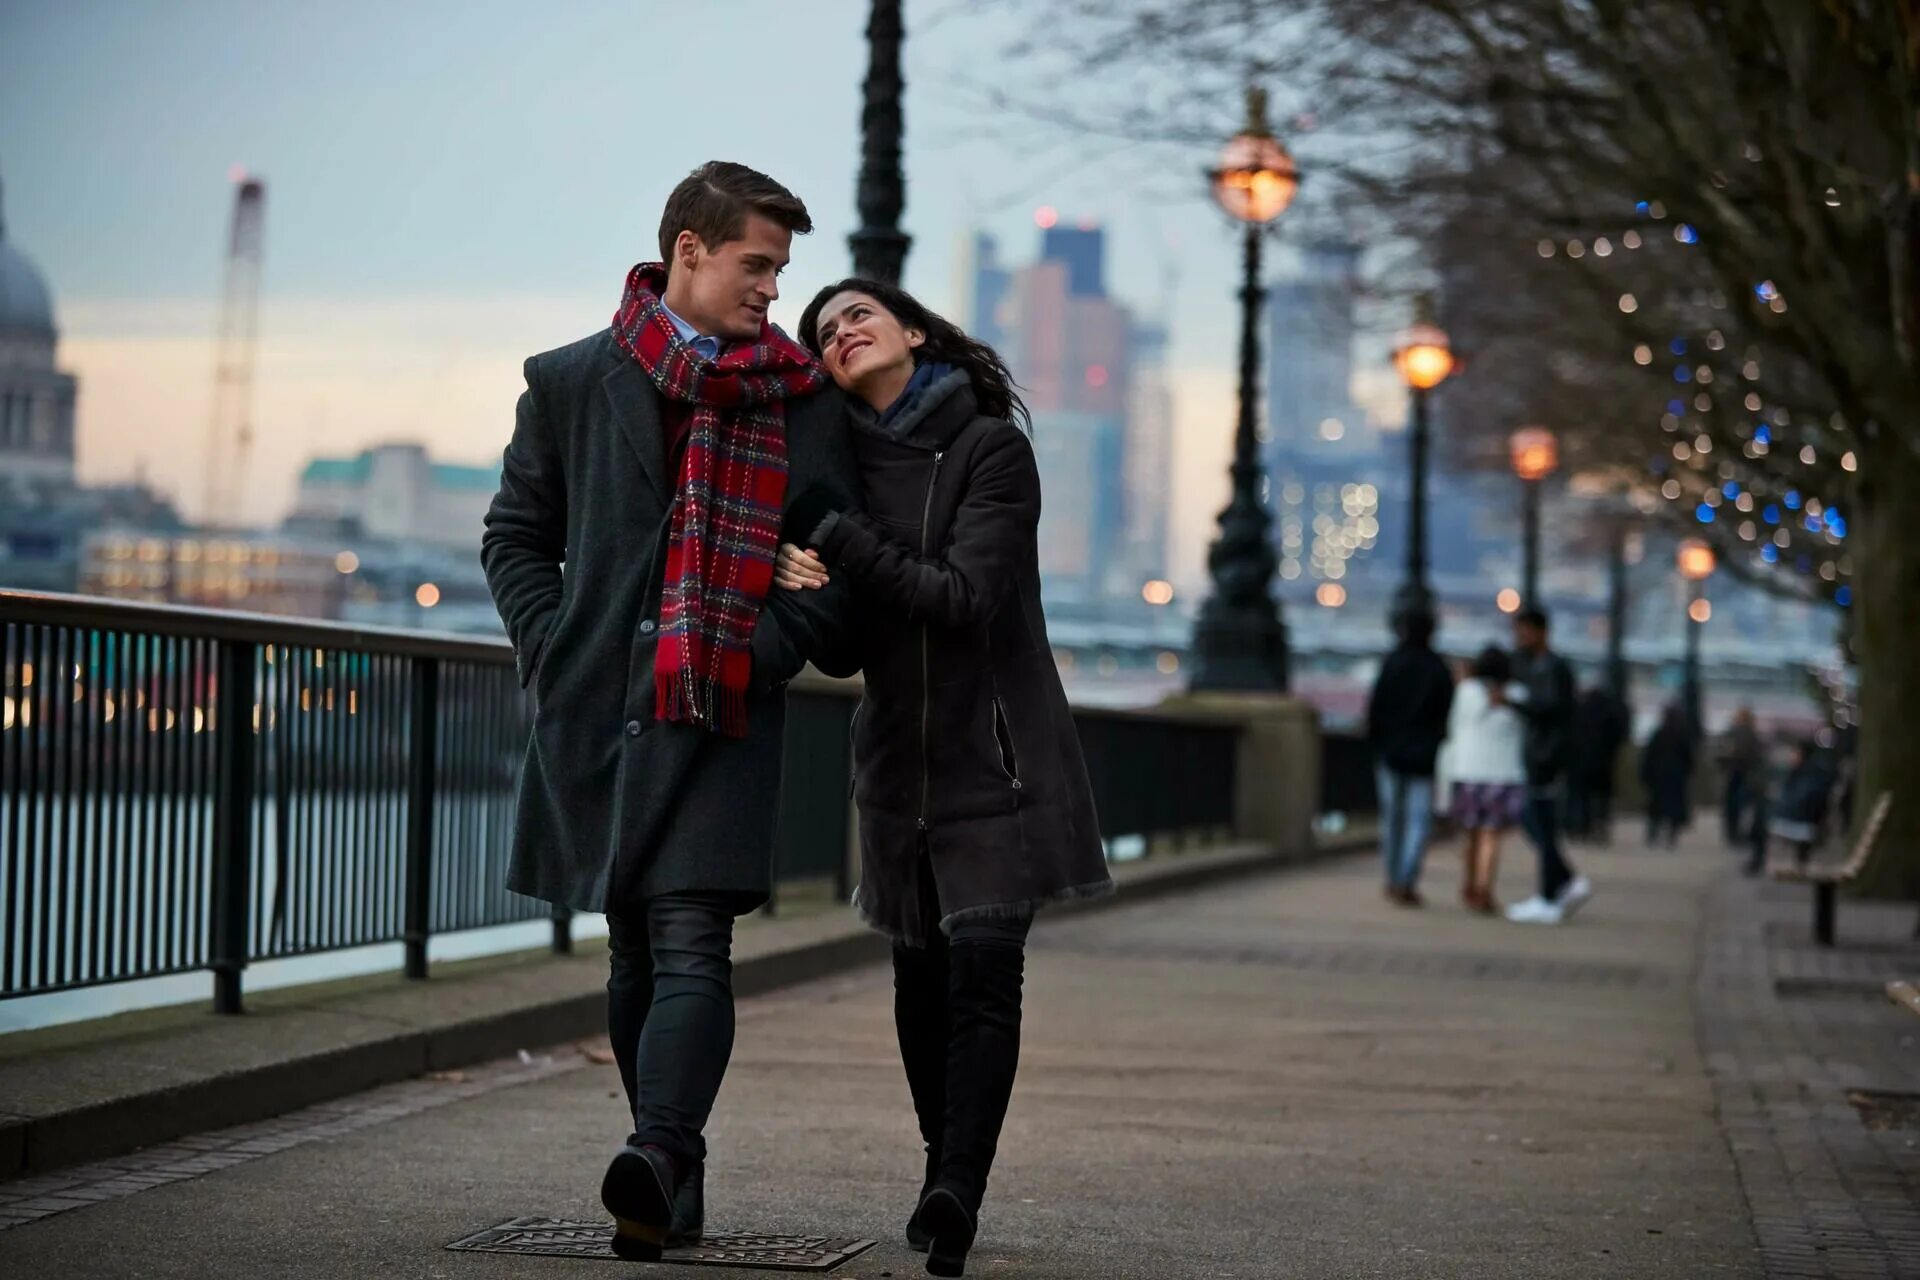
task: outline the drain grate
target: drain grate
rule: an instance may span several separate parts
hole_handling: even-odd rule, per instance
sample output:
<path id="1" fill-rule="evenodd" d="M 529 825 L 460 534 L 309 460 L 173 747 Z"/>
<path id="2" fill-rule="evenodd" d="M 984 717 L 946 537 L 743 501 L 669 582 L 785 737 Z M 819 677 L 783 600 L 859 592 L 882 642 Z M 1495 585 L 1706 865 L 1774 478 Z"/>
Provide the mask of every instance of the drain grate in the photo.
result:
<path id="1" fill-rule="evenodd" d="M 735 1232 L 710 1232 L 699 1245 L 665 1251 L 662 1263 L 747 1269 L 828 1272 L 875 1245 L 874 1240 Z M 543 1217 L 522 1217 L 484 1230 L 447 1245 L 450 1250 L 617 1260 L 610 1247 L 612 1227 L 608 1223 L 560 1220 Z"/>
<path id="2" fill-rule="evenodd" d="M 1920 1129 L 1920 1094 L 1855 1089 L 1848 1091 L 1848 1099 L 1858 1112 L 1865 1127 L 1870 1130 Z"/>

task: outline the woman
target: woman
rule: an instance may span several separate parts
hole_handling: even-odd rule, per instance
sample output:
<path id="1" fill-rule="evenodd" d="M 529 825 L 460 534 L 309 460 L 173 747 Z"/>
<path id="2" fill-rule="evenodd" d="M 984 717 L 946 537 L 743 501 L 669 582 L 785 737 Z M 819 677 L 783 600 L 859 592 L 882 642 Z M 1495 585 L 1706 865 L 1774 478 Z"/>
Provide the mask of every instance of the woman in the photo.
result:
<path id="1" fill-rule="evenodd" d="M 799 334 L 848 396 L 868 512 L 829 512 L 813 532 L 809 549 L 782 546 L 774 581 L 785 590 L 816 589 L 833 573 L 852 580 L 862 617 L 855 653 L 842 665 L 865 670 L 865 694 L 854 720 L 853 745 L 862 868 L 855 903 L 866 922 L 894 939 L 895 1027 L 927 1155 L 921 1199 L 907 1227 L 910 1246 L 927 1250 L 932 1275 L 962 1275 L 1017 1067 L 1024 943 L 1037 906 L 1112 890 L 1085 767 L 1042 617 L 1037 556 L 1040 487 L 1031 445 L 1014 421 L 1027 419 L 999 356 L 892 285 L 851 278 L 820 291 L 803 314 Z"/>
<path id="2" fill-rule="evenodd" d="M 1640 777 L 1647 794 L 1647 844 L 1651 848 L 1676 846 L 1680 831 L 1690 824 L 1691 810 L 1689 791 L 1694 767 L 1694 745 L 1685 710 L 1677 704 L 1668 706 L 1659 727 L 1643 749 L 1640 764 Z"/>
<path id="3" fill-rule="evenodd" d="M 1449 717 L 1446 752 L 1453 791 L 1452 818 L 1465 835 L 1462 901 L 1470 909 L 1489 915 L 1498 910 L 1493 894 L 1502 835 L 1522 820 L 1526 798 L 1523 721 L 1509 702 L 1508 685 L 1513 671 L 1507 653 L 1491 645 L 1479 655 L 1454 697 Z"/>

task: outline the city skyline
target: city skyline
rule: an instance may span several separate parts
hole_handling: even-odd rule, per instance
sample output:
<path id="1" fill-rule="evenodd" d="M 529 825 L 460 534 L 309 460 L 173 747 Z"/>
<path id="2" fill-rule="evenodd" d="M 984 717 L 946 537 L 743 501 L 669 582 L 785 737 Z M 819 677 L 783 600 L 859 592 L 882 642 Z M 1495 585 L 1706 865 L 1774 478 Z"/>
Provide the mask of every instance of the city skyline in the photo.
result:
<path id="1" fill-rule="evenodd" d="M 62 367 L 79 376 L 79 475 L 92 483 L 147 479 L 197 516 L 212 388 L 221 246 L 234 163 L 252 165 L 267 182 L 267 232 L 248 522 L 273 523 L 288 510 L 305 459 L 415 439 L 451 462 L 494 463 L 507 435 L 522 359 L 602 324 L 625 266 L 650 251 L 656 207 L 673 177 L 714 153 L 759 163 L 806 197 L 819 229 L 799 242 L 776 317 L 791 321 L 814 287 L 845 272 L 852 207 L 858 81 L 865 55 L 856 9 L 803 19 L 774 4 L 750 6 L 790 63 L 811 70 L 716 102 L 705 127 L 668 140 L 644 170 L 609 164 L 618 131 L 597 125 L 589 142 L 567 131 L 577 118 L 607 119 L 625 47 L 702 36 L 688 14 L 632 15 L 623 5 L 574 5 L 530 45 L 511 6 L 496 4 L 411 13 L 357 6 L 361 22 L 269 23 L 236 4 L 185 12 L 135 5 L 114 21 L 15 4 L 3 8 L 11 38 L 0 52 L 0 166 L 11 238 L 40 265 L 55 293 Z M 1012 24 L 946 10 L 908 21 L 908 284 L 939 310 L 962 315 L 966 302 L 951 287 L 958 242 L 976 226 L 1022 247 L 1042 203 L 1098 223 L 1110 237 L 1107 272 L 1116 297 L 1167 327 L 1175 422 L 1171 573 L 1186 593 L 1197 589 L 1219 505 L 1233 409 L 1232 237 L 1196 181 L 1192 199 L 1174 204 L 1119 198 L 1101 173 L 1063 163 L 1060 144 L 1037 136 L 1020 146 L 974 129 L 965 77 L 950 69 L 1010 34 Z M 805 87 L 805 127 L 769 146 L 751 122 L 794 87 Z M 695 81 L 668 61 L 654 69 L 665 91 L 692 92 Z M 431 73 L 404 56 L 431 46 L 438 52 Z M 1161 313 L 1169 269 L 1179 275 L 1170 313 Z"/>

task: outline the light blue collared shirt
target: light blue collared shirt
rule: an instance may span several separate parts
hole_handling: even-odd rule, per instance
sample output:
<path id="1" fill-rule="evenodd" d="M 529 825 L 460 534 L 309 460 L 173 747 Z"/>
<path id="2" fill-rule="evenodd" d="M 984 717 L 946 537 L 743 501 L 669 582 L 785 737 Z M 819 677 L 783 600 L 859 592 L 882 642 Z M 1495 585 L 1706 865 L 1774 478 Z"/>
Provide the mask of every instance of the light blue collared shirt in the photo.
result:
<path id="1" fill-rule="evenodd" d="M 662 301 L 661 308 L 673 324 L 683 340 L 696 354 L 709 361 L 718 360 L 721 348 L 721 340 L 717 337 L 700 334 L 695 328 L 676 313 Z"/>

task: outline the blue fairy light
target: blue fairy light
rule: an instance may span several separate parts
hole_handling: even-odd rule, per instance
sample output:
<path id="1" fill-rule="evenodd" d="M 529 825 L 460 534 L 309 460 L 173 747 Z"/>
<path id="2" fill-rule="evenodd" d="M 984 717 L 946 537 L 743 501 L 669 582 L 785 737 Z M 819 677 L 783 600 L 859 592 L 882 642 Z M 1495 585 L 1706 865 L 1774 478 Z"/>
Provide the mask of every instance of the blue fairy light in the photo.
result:
<path id="1" fill-rule="evenodd" d="M 1673 398 L 1667 404 L 1667 411 L 1676 416 L 1683 415 L 1686 411 L 1686 406 L 1684 401 L 1678 398 Z"/>
<path id="2" fill-rule="evenodd" d="M 1673 375 L 1674 380 L 1679 383 L 1686 383 L 1692 381 L 1692 372 L 1686 365 L 1678 365 L 1674 368 Z"/>
<path id="3" fill-rule="evenodd" d="M 1808 515 L 1804 522 L 1804 527 L 1809 531 L 1817 533 L 1822 532 L 1824 528 L 1824 523 L 1821 517 L 1816 515 Z"/>
<path id="4" fill-rule="evenodd" d="M 1781 512 L 1778 505 L 1769 503 L 1763 510 L 1762 517 L 1765 522 L 1771 525 L 1777 525 L 1781 518 Z"/>
<path id="5" fill-rule="evenodd" d="M 1681 356 L 1686 354 L 1687 350 L 1687 344 L 1684 338 L 1677 337 L 1670 341 L 1669 348 L 1672 354 L 1676 356 Z"/>
<path id="6" fill-rule="evenodd" d="M 1842 585 L 1835 591 L 1834 600 L 1840 607 L 1850 607 L 1853 600 L 1853 592 L 1850 585 Z"/>
<path id="7" fill-rule="evenodd" d="M 1636 202 L 1635 206 L 1636 212 L 1644 216 L 1650 212 L 1650 202 L 1646 200 L 1641 200 Z"/>
<path id="8" fill-rule="evenodd" d="M 1754 285 L 1754 292 L 1759 299 L 1770 302 L 1779 296 L 1779 290 L 1771 280 L 1766 280 Z"/>
<path id="9" fill-rule="evenodd" d="M 1763 424 L 1756 431 L 1754 437 L 1755 443 L 1763 445 L 1770 445 L 1772 440 L 1771 431 L 1769 427 Z"/>
<path id="10" fill-rule="evenodd" d="M 1791 490 L 1784 496 L 1784 503 L 1789 510 L 1799 510 L 1802 504 L 1801 494 L 1796 490 Z"/>
<path id="11" fill-rule="evenodd" d="M 1764 561 L 1769 564 L 1776 564 L 1779 558 L 1778 548 L 1771 544 L 1768 544 L 1761 549 L 1761 556 Z"/>
<path id="12" fill-rule="evenodd" d="M 1847 522 L 1837 514 L 1829 511 L 1825 519 L 1826 529 L 1834 538 L 1843 539 L 1847 536 L 1848 526 Z"/>
<path id="13" fill-rule="evenodd" d="M 1737 499 L 1740 493 L 1740 484 L 1736 481 L 1728 480 L 1722 488 L 1723 496 L 1728 499 Z"/>
<path id="14" fill-rule="evenodd" d="M 1676 228 L 1676 239 L 1681 243 L 1690 245 L 1696 243 L 1699 238 L 1697 231 L 1689 224 L 1683 223 Z"/>
<path id="15" fill-rule="evenodd" d="M 1715 509 L 1704 502 L 1697 504 L 1695 511 L 1696 520 L 1703 524 L 1712 524 L 1715 520 Z"/>

